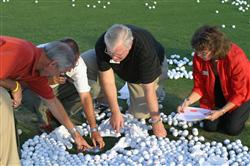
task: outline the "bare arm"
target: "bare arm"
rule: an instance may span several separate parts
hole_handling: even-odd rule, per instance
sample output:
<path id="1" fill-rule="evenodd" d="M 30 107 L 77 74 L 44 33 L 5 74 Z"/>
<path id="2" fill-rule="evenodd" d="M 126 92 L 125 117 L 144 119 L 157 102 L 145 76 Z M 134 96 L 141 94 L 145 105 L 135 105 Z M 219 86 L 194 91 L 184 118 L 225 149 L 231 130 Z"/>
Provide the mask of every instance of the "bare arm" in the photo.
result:
<path id="1" fill-rule="evenodd" d="M 177 111 L 180 112 L 184 112 L 184 109 L 190 105 L 198 101 L 201 97 L 198 93 L 194 92 L 192 92 L 183 102 L 182 104 L 177 107 Z"/>
<path id="2" fill-rule="evenodd" d="M 228 102 L 225 106 L 218 110 L 222 111 L 223 115 L 224 114 L 235 107 L 236 105 L 234 103 L 230 102 Z"/>
<path id="3" fill-rule="evenodd" d="M 84 93 L 79 93 L 80 98 L 82 106 L 84 107 L 84 112 L 85 110 L 86 117 L 91 129 L 96 129 L 97 127 L 95 118 L 94 109 L 91 96 L 89 92 L 82 92 Z M 105 144 L 102 138 L 97 130 L 93 131 L 91 131 L 91 138 L 94 145 L 95 147 L 98 143 L 99 145 L 99 147 L 102 148 L 106 145 Z"/>
<path id="4" fill-rule="evenodd" d="M 155 117 L 159 117 L 161 116 L 157 113 L 159 113 L 158 102 L 156 92 L 154 86 L 154 82 L 147 84 L 143 84 L 143 89 L 144 91 L 147 104 L 149 110 L 152 118 Z"/>
<path id="5" fill-rule="evenodd" d="M 143 84 L 143 89 L 144 91 L 147 104 L 151 117 L 153 130 L 154 134 L 158 137 L 166 137 L 167 133 L 165 128 L 160 118 L 159 110 L 158 106 L 158 102 L 155 87 L 155 83 L 154 82 L 147 84 Z"/>
<path id="6" fill-rule="evenodd" d="M 107 98 L 110 108 L 112 112 L 112 113 L 117 112 L 119 112 L 119 107 L 117 97 L 117 90 L 116 88 L 114 74 L 112 69 L 109 69 L 109 70 L 102 72 L 99 73 L 101 85 Z"/>
<path id="7" fill-rule="evenodd" d="M 59 100 L 58 101 L 57 97 L 52 98 L 54 99 L 43 99 L 51 112 L 56 119 L 69 130 L 70 128 L 71 130 L 74 126 L 70 119 L 69 118 L 63 106 Z"/>
<path id="8" fill-rule="evenodd" d="M 7 79 L 3 79 L 5 80 L 0 80 L 0 86 L 1 86 L 9 90 L 14 90 L 16 86 L 16 84 L 15 80 Z"/>
<path id="9" fill-rule="evenodd" d="M 80 98 L 82 106 L 83 106 L 86 116 L 88 122 L 91 128 L 95 128 L 97 127 L 95 117 L 93 105 L 91 96 L 89 92 L 82 92 L 84 93 L 79 93 Z"/>
<path id="10" fill-rule="evenodd" d="M 194 92 L 192 92 L 187 98 L 187 99 L 189 103 L 189 105 L 190 105 L 198 101 L 201 97 L 198 93 Z"/>
<path id="11" fill-rule="evenodd" d="M 75 129 L 73 124 L 65 111 L 65 110 L 60 101 L 55 97 L 51 99 L 43 99 L 50 110 L 55 118 L 63 125 L 69 130 L 77 145 L 77 149 L 80 151 L 84 151 L 89 148 L 91 148 L 91 147 L 81 136 L 78 131 L 73 130 L 71 129 Z"/>
<path id="12" fill-rule="evenodd" d="M 9 79 L 3 79 L 5 80 L 0 80 L 0 86 L 1 86 L 11 91 L 11 92 L 13 107 L 16 108 L 21 104 L 22 98 L 22 90 L 21 86 L 18 81 L 13 80 Z"/>
<path id="13" fill-rule="evenodd" d="M 223 115 L 228 111 L 235 107 L 236 105 L 234 103 L 230 102 L 228 102 L 225 106 L 218 110 L 212 110 L 210 115 L 208 115 L 206 119 L 208 119 L 212 121 L 216 120 L 217 119 Z"/>
<path id="14" fill-rule="evenodd" d="M 114 74 L 112 69 L 110 69 L 104 72 L 100 72 L 100 74 L 99 74 L 102 87 L 107 98 L 112 114 L 110 119 L 110 123 L 114 130 L 118 133 L 120 132 L 120 128 L 122 128 L 124 124 L 124 121 L 121 112 L 120 113 L 117 97 L 117 90 L 116 88 Z"/>

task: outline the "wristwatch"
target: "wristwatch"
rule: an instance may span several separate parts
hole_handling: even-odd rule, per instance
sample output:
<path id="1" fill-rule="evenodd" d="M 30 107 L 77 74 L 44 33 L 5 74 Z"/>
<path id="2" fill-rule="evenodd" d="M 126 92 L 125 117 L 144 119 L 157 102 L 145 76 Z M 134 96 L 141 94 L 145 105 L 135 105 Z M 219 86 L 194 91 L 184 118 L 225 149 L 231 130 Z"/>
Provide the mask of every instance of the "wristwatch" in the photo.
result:
<path id="1" fill-rule="evenodd" d="M 90 128 L 90 132 L 94 132 L 98 131 L 98 128 L 96 127 L 94 128 Z"/>
<path id="2" fill-rule="evenodd" d="M 154 124 L 158 123 L 162 121 L 162 118 L 161 118 L 154 120 L 153 121 L 150 117 L 149 122 L 149 123 Z"/>

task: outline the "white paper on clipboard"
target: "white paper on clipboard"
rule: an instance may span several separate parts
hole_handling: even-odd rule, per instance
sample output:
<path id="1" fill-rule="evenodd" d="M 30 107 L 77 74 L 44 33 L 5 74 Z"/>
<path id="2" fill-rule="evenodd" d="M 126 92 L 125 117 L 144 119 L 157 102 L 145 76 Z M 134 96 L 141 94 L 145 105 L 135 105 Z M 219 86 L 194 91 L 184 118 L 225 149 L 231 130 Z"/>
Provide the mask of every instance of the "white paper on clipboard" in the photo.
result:
<path id="1" fill-rule="evenodd" d="M 176 114 L 176 118 L 180 120 L 187 121 L 199 121 L 205 119 L 208 115 L 209 113 L 210 115 L 211 110 L 206 109 L 202 108 L 194 107 L 189 107 L 185 108 L 185 109 L 183 113 L 180 113 Z"/>

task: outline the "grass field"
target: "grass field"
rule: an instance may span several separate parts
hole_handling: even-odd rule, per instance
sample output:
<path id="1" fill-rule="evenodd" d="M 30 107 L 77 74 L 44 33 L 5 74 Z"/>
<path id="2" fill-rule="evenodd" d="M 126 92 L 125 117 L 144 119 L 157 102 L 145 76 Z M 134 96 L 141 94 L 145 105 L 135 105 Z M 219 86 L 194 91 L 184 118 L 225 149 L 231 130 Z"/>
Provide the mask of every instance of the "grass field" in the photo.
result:
<path id="1" fill-rule="evenodd" d="M 153 1 L 139 0 L 110 0 L 111 4 L 105 9 L 99 7 L 96 0 L 76 0 L 75 7 L 72 7 L 72 1 L 68 0 L 40 0 L 36 5 L 35 0 L 11 0 L 7 3 L 0 2 L 0 17 L 1 35 L 5 35 L 14 36 L 26 39 L 38 44 L 62 38 L 67 36 L 75 38 L 80 46 L 81 51 L 93 48 L 96 40 L 108 27 L 114 23 L 118 23 L 133 24 L 147 29 L 165 46 L 168 58 L 172 54 L 179 54 L 182 56 L 189 56 L 192 51 L 190 44 L 190 39 L 194 31 L 200 26 L 206 24 L 216 25 L 220 26 L 225 23 L 226 28 L 222 29 L 231 39 L 241 47 L 250 59 L 250 15 L 249 11 L 243 13 L 229 3 L 223 4 L 218 0 L 203 0 L 199 3 L 194 0 L 161 0 L 157 1 L 156 10 L 151 10 L 147 9 L 144 4 Z M 164 104 L 164 110 L 169 113 L 175 111 L 176 107 L 184 97 L 188 95 L 192 87 L 192 80 L 178 79 L 180 80 L 167 80 L 166 85 L 167 97 Z M 25 132 L 21 135 L 21 143 L 37 134 L 37 129 L 34 124 L 36 123 L 34 114 L 27 111 L 17 112 L 18 121 L 17 126 Z M 222 134 L 214 133 L 209 133 L 202 130 L 200 133 L 210 140 L 224 140 L 225 138 L 236 139 L 241 139 L 244 144 L 250 147 L 250 120 L 248 120 L 246 128 L 242 134 L 236 137 L 233 137 Z M 96 9 L 86 7 L 87 4 L 97 4 Z M 235 30 L 230 26 L 236 25 Z M 214 12 L 218 10 L 218 15 Z M 30 117 L 26 116 L 33 115 Z"/>

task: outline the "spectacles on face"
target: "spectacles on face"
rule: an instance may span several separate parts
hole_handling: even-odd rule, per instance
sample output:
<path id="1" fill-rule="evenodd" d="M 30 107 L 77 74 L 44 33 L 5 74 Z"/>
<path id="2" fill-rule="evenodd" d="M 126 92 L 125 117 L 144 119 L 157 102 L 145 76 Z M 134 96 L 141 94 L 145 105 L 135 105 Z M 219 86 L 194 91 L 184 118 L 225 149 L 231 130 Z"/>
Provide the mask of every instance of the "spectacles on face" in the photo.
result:
<path id="1" fill-rule="evenodd" d="M 106 46 L 104 52 L 105 53 L 110 56 L 113 57 L 114 55 L 114 53 L 108 50 L 107 50 Z"/>
<path id="2" fill-rule="evenodd" d="M 107 48 L 105 48 L 104 53 L 108 54 L 112 59 L 115 59 L 120 60 L 124 59 L 124 57 L 128 54 L 129 50 L 130 49 L 126 49 L 122 50 L 122 52 L 121 53 L 117 53 L 109 51 Z"/>
<path id="3" fill-rule="evenodd" d="M 208 57 L 211 53 L 212 52 L 208 50 L 204 50 L 206 51 L 197 52 L 197 55 L 202 58 L 205 59 L 209 58 Z"/>

